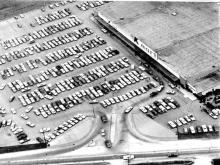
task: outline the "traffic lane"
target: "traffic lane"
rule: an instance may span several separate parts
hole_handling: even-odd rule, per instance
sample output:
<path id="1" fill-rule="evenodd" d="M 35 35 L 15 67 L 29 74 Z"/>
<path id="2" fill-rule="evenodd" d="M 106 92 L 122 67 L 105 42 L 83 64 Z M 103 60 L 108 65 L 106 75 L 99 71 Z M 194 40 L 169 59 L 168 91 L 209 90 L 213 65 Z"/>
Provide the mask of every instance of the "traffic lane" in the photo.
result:
<path id="1" fill-rule="evenodd" d="M 121 104 L 117 104 L 113 106 L 112 110 L 110 116 L 111 114 L 111 121 L 110 119 L 111 124 L 110 129 L 110 139 L 112 143 L 113 147 L 118 146 L 119 141 L 120 142 L 122 134 L 122 130 L 124 126 L 123 116 L 124 106 L 120 105 Z"/>
<path id="2" fill-rule="evenodd" d="M 0 164 L 8 163 L 21 164 L 32 164 L 36 163 L 40 164 L 51 163 L 57 163 L 80 162 L 104 160 L 121 159 L 122 159 L 125 154 L 126 153 L 119 153 L 115 154 L 95 155 L 87 156 L 89 155 L 70 157 L 57 157 L 45 158 L 41 158 L 29 160 L 28 159 L 24 160 L 15 160 L 5 161 L 1 161 Z M 152 152 L 132 152 L 127 154 L 134 155 L 135 159 L 138 158 L 144 158 L 149 157 L 154 158 L 159 157 L 159 158 L 163 157 L 167 157 L 168 153 L 174 153 L 178 152 L 179 155 L 190 156 L 189 160 L 191 158 L 192 154 L 196 155 L 201 154 L 209 154 L 216 153 L 220 151 L 220 148 L 211 149 L 203 148 L 195 148 L 191 149 L 179 149 L 177 150 L 173 149 L 161 151 L 160 150 Z"/>

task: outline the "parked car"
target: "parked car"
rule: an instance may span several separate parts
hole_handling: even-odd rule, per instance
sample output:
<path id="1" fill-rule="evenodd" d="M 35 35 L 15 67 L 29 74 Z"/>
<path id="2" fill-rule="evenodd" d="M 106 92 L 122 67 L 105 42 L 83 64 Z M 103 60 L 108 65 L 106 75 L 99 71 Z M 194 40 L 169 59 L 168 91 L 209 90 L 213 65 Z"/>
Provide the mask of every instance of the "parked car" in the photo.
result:
<path id="1" fill-rule="evenodd" d="M 201 126 L 196 126 L 197 133 L 202 133 L 203 131 Z"/>
<path id="2" fill-rule="evenodd" d="M 111 148 L 112 146 L 112 144 L 110 140 L 105 140 L 105 144 L 107 148 Z"/>
<path id="3" fill-rule="evenodd" d="M 127 108 L 126 108 L 124 112 L 127 113 L 128 113 L 134 108 L 131 106 Z"/>
<path id="4" fill-rule="evenodd" d="M 189 129 L 192 134 L 195 134 L 196 132 L 194 127 L 192 126 L 190 126 Z"/>
<path id="5" fill-rule="evenodd" d="M 206 132 L 204 133 L 208 132 L 207 126 L 205 125 L 201 125 L 203 132 Z"/>
<path id="6" fill-rule="evenodd" d="M 108 119 L 106 115 L 102 115 L 101 117 L 101 121 L 104 123 L 107 123 L 108 121 Z"/>
<path id="7" fill-rule="evenodd" d="M 177 127 L 177 125 L 172 121 L 168 121 L 169 126 L 172 128 L 172 129 Z"/>
<path id="8" fill-rule="evenodd" d="M 44 143 L 44 140 L 42 138 L 38 137 L 35 139 L 40 143 Z"/>

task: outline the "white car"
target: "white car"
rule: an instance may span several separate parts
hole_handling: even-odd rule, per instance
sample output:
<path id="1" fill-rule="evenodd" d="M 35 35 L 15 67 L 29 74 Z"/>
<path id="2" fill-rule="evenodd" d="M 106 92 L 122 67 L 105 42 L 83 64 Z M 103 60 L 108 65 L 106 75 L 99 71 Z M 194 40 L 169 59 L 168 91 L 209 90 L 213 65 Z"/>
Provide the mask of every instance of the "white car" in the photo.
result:
<path id="1" fill-rule="evenodd" d="M 213 132 L 213 128 L 212 125 L 207 125 L 208 130 L 209 132 Z"/>
<path id="2" fill-rule="evenodd" d="M 167 97 L 167 98 L 170 102 L 174 102 L 174 99 L 170 98 L 172 97 Z"/>
<path id="3" fill-rule="evenodd" d="M 201 125 L 201 126 L 203 130 L 203 132 L 208 132 L 207 126 L 205 125 Z"/>
<path id="4" fill-rule="evenodd" d="M 101 131 L 101 136 L 104 136 L 102 137 L 106 136 L 106 134 L 105 129 L 101 129 L 100 133 Z"/>
<path id="5" fill-rule="evenodd" d="M 10 126 L 12 124 L 12 120 L 10 119 L 8 119 L 7 122 L 7 124 L 5 125 Z"/>
<path id="6" fill-rule="evenodd" d="M 187 122 L 184 118 L 180 117 L 179 119 L 183 124 L 187 124 Z"/>
<path id="7" fill-rule="evenodd" d="M 189 129 L 192 134 L 195 134 L 196 132 L 194 127 L 192 126 L 190 126 Z"/>
<path id="8" fill-rule="evenodd" d="M 196 120 L 194 116 L 192 114 L 188 114 L 188 117 L 193 121 L 195 121 Z"/>
<path id="9" fill-rule="evenodd" d="M 130 160 L 135 158 L 134 155 L 124 155 L 123 158 L 123 160 Z"/>
<path id="10" fill-rule="evenodd" d="M 30 127 L 35 127 L 35 124 L 31 123 L 32 122 L 27 121 L 26 125 L 28 125 Z"/>
<path id="11" fill-rule="evenodd" d="M 33 106 L 28 106 L 28 108 L 24 111 L 27 113 L 29 113 L 33 108 Z"/>
<path id="12" fill-rule="evenodd" d="M 192 121 L 188 116 L 184 116 L 184 118 L 187 122 L 191 122 Z"/>
<path id="13" fill-rule="evenodd" d="M 123 112 L 128 113 L 134 108 L 131 106 L 129 107 Z"/>
<path id="14" fill-rule="evenodd" d="M 182 126 L 182 124 L 179 120 L 178 118 L 176 121 L 175 119 L 175 123 L 178 125 L 176 126 Z"/>
<path id="15" fill-rule="evenodd" d="M 177 108 L 176 107 L 173 103 L 169 102 L 168 105 L 173 109 Z"/>
<path id="16" fill-rule="evenodd" d="M 176 128 L 178 126 L 172 121 L 168 121 L 169 126 L 172 128 Z"/>
<path id="17" fill-rule="evenodd" d="M 23 114 L 21 114 L 21 117 L 26 120 L 30 119 L 29 118 L 27 115 Z"/>
<path id="18" fill-rule="evenodd" d="M 147 113 L 149 111 L 144 107 L 140 107 L 139 110 L 140 110 L 144 113 Z"/>
<path id="19" fill-rule="evenodd" d="M 212 113 L 217 116 L 219 115 L 219 113 L 218 109 L 214 109 L 213 108 Z"/>
<path id="20" fill-rule="evenodd" d="M 14 114 L 18 113 L 17 112 L 14 108 L 11 108 L 11 112 Z"/>

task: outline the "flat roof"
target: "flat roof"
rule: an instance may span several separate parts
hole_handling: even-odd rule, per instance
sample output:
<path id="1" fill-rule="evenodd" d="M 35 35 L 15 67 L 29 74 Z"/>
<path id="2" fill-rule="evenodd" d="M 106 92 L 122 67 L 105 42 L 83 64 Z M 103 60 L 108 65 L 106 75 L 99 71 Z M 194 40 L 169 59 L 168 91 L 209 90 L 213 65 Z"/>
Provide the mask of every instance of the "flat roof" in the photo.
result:
<path id="1" fill-rule="evenodd" d="M 199 91 L 203 91 L 216 86 L 219 84 L 219 78 L 214 78 L 206 75 L 215 75 L 218 71 L 220 64 L 219 37 L 219 5 L 216 3 L 210 3 L 202 2 L 200 3 L 188 2 L 115 2 L 105 6 L 99 10 L 101 13 L 116 25 L 135 36 L 140 40 L 153 49 L 159 54 L 159 58 L 167 64 L 172 69 L 189 82 Z"/>

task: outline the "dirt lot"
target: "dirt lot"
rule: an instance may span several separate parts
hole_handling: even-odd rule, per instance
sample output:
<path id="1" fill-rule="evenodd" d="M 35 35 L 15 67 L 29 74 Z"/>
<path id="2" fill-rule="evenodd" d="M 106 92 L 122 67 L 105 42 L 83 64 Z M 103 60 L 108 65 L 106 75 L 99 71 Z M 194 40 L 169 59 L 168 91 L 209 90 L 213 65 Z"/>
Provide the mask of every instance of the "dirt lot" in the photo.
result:
<path id="1" fill-rule="evenodd" d="M 140 104 L 150 103 L 146 98 L 149 93 L 137 97 L 122 103 L 116 104 L 114 112 L 112 112 L 113 106 L 111 106 L 105 109 L 98 104 L 91 106 L 87 100 L 82 104 L 71 109 L 58 113 L 47 118 L 43 118 L 42 116 L 37 116 L 31 111 L 28 115 L 30 121 L 36 124 L 36 128 L 31 128 L 25 125 L 26 121 L 20 117 L 21 114 L 25 114 L 25 108 L 22 106 L 17 97 L 22 92 L 13 93 L 8 87 L 1 91 L 1 105 L 6 108 L 7 112 L 5 119 L 12 119 L 17 124 L 21 126 L 31 139 L 33 142 L 37 136 L 44 137 L 39 131 L 41 127 L 49 127 L 52 129 L 64 121 L 65 121 L 77 113 L 82 113 L 90 117 L 88 121 L 84 121 L 78 126 L 70 129 L 74 131 L 69 131 L 60 137 L 57 142 L 53 142 L 54 145 L 64 143 L 75 141 L 79 141 L 93 126 L 94 117 L 93 110 L 97 111 L 101 111 L 107 114 L 110 120 L 112 113 L 115 113 L 119 115 L 123 113 L 125 109 L 130 105 L 134 105 L 136 109 Z M 40 26 L 30 27 L 30 23 L 33 23 L 35 15 L 43 15 L 68 7 L 79 19 L 83 21 L 82 25 L 55 34 L 44 39 L 40 39 L 36 41 L 38 44 L 53 37 L 84 27 L 90 27 L 95 32 L 93 35 L 85 37 L 77 41 L 54 48 L 53 51 L 62 49 L 93 38 L 96 34 L 106 40 L 107 44 L 90 50 L 85 52 L 82 56 L 86 56 L 99 50 L 103 50 L 105 47 L 110 46 L 119 50 L 120 54 L 110 59 L 106 60 L 75 70 L 74 71 L 55 78 L 49 78 L 51 79 L 45 82 L 53 84 L 56 82 L 65 78 L 85 72 L 92 68 L 109 63 L 122 57 L 127 57 L 131 64 L 135 64 L 135 66 L 140 66 L 140 61 L 132 56 L 133 54 L 114 37 L 109 34 L 103 33 L 97 25 L 93 23 L 90 17 L 92 10 L 84 11 L 80 11 L 75 5 L 82 2 L 77 2 L 51 9 L 46 6 L 46 11 L 37 10 L 24 14 L 25 17 L 18 20 L 12 18 L 4 22 L 0 22 L 0 27 L 4 33 L 0 33 L 0 37 L 3 41 L 9 37 L 20 36 L 29 32 L 40 29 L 54 23 L 60 22 L 61 20 L 54 21 Z M 175 113 L 165 114 L 163 116 L 156 118 L 155 121 L 162 125 L 168 130 L 167 125 L 167 121 L 182 115 L 182 110 L 184 114 L 189 111 L 193 113 L 199 121 L 206 120 L 209 124 L 214 123 L 212 119 L 205 114 L 200 118 L 201 113 L 198 109 L 199 104 L 183 98 L 182 94 L 177 91 L 177 95 L 174 96 L 184 109 L 177 109 Z M 72 90 L 63 92 L 54 98 L 53 101 L 71 94 L 76 91 L 87 88 L 94 85 L 98 85 L 107 80 L 115 79 L 124 74 L 134 69 L 130 67 L 126 69 L 123 69 L 115 73 L 88 84 L 82 86 Z M 1 79 L 0 83 L 7 83 L 17 79 L 21 80 L 25 80 L 28 75 L 38 73 L 41 71 L 62 63 L 69 60 L 69 58 L 63 59 L 47 66 L 40 65 L 36 70 L 29 70 L 25 73 L 19 74 L 17 73 L 13 76 L 5 80 Z M 141 81 L 136 84 L 130 85 L 118 91 L 110 93 L 97 99 L 98 101 L 123 94 L 131 90 L 139 88 L 139 87 L 148 83 L 147 81 Z M 19 63 L 23 63 L 27 60 L 39 57 L 43 58 L 52 50 L 48 50 L 41 53 L 35 54 L 32 56 L 12 61 L 0 66 L 0 71 L 6 68 Z M 11 136 L 7 134 L 7 130 L 3 129 L 0 131 L 5 132 L 1 145 L 17 144 L 18 143 L 13 135 Z M 51 102 L 50 100 L 45 99 L 33 104 L 34 109 Z M 12 49 L 11 47 L 10 51 L 15 50 L 29 46 L 28 42 Z M 9 103 L 9 97 L 13 95 L 17 96 L 14 102 Z M 11 108 L 15 108 L 17 110 L 17 114 L 12 114 L 10 110 Z M 167 96 L 168 95 L 164 92 L 154 99 Z M 164 81 L 165 85 L 165 91 L 170 90 L 165 79 Z M 111 130 L 111 121 L 106 127 L 106 130 Z M 1 48 L 0 50 L 1 54 L 8 52 Z M 22 29 L 17 27 L 18 23 L 22 25 Z M 31 91 L 37 88 L 36 86 L 31 87 Z M 81 130 L 85 130 L 83 134 L 81 134 Z M 71 59 L 75 59 L 75 57 L 71 57 Z M 197 107 L 195 110 L 193 106 Z M 109 3 L 110 5 L 115 3 Z M 161 75 L 159 75 L 162 79 Z M 151 82 L 152 78 L 150 78 Z"/>

